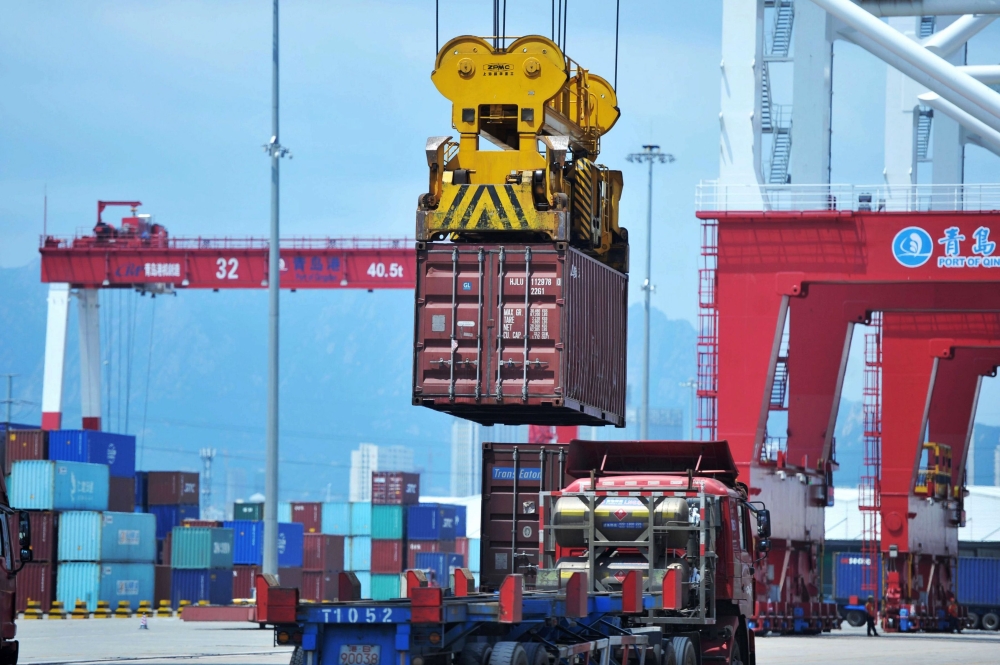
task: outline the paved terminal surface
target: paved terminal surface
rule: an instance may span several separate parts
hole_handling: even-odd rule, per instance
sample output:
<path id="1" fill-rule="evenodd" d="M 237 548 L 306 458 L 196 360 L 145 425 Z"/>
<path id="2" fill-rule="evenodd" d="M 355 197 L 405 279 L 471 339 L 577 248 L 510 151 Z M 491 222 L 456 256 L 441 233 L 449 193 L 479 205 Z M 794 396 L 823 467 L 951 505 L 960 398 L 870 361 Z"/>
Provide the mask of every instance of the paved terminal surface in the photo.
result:
<path id="1" fill-rule="evenodd" d="M 43 621 L 18 621 L 18 630 L 21 647 L 19 662 L 33 664 L 134 662 L 138 665 L 163 665 L 170 663 L 217 665 L 284 665 L 290 661 L 290 649 L 272 647 L 272 631 L 257 629 L 254 625 L 231 623 L 186 623 L 176 619 L 150 619 L 148 632 L 139 630 L 139 619 L 126 620 Z M 810 637 L 767 637 L 757 639 L 758 665 L 856 665 L 870 663 L 881 665 L 912 665 L 917 662 L 938 665 L 997 665 L 1000 661 L 1000 632 L 971 631 L 958 635 L 890 635 L 867 639 L 864 628 L 852 628 L 845 625 L 845 629 L 827 635 Z"/>

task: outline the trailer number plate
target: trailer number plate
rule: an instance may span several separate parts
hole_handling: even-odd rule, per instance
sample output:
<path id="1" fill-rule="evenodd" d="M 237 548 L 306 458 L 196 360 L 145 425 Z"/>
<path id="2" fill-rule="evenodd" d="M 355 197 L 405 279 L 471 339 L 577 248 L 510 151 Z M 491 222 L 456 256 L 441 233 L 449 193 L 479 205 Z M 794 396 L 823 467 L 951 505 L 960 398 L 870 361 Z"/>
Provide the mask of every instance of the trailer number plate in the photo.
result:
<path id="1" fill-rule="evenodd" d="M 380 661 L 380 645 L 341 645 L 340 650 L 340 657 L 339 661 L 340 665 L 379 665 Z"/>

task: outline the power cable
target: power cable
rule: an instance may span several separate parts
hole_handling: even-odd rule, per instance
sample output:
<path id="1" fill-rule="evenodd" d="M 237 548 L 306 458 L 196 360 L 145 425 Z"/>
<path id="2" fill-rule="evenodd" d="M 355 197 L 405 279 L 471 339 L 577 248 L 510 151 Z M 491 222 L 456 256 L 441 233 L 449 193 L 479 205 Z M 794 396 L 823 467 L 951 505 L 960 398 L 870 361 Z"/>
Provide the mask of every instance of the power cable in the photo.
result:
<path id="1" fill-rule="evenodd" d="M 145 387 L 142 425 L 140 437 L 138 460 L 139 467 L 141 469 L 143 448 L 146 429 L 146 423 L 148 408 L 148 401 L 152 354 L 153 346 L 153 336 L 155 328 L 155 293 L 152 298 L 150 325 L 150 334 L 147 364 L 146 382 Z"/>
<path id="2" fill-rule="evenodd" d="M 618 64 L 619 42 L 620 3 L 620 0 L 616 0 L 616 12 L 615 35 L 615 48 L 614 71 L 614 85 L 615 91 L 617 94 L 618 83 L 617 85 Z"/>

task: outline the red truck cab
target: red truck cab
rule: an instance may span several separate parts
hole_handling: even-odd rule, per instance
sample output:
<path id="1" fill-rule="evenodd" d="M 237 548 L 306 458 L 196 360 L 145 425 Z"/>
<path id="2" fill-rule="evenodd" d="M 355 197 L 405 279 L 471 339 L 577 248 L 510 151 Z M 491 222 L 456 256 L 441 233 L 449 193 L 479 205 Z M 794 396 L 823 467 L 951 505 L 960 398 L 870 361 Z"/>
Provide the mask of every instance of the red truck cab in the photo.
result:
<path id="1" fill-rule="evenodd" d="M 19 644 L 16 638 L 16 576 L 23 566 L 32 560 L 31 535 L 29 516 L 27 512 L 13 510 L 10 506 L 5 481 L 0 478 L 0 512 L 4 513 L 5 519 L 0 520 L 0 665 L 16 665 L 18 660 Z"/>

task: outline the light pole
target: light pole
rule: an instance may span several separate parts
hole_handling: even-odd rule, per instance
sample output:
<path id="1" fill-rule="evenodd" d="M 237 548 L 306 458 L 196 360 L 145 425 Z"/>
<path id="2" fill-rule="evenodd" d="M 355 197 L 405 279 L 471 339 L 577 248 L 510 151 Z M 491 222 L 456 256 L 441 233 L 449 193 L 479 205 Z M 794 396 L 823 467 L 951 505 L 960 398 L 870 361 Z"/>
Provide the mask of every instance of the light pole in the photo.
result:
<path id="1" fill-rule="evenodd" d="M 680 383 L 680 387 L 685 387 L 689 388 L 689 440 L 694 441 L 694 423 L 695 419 L 694 415 L 697 381 L 692 378 L 687 381 Z"/>
<path id="2" fill-rule="evenodd" d="M 662 153 L 658 145 L 643 145 L 643 151 L 639 153 L 631 153 L 626 157 L 629 162 L 648 164 L 648 189 L 646 263 L 646 278 L 641 288 L 644 292 L 644 334 L 643 353 L 642 398 L 640 416 L 640 439 L 644 440 L 648 439 L 649 404 L 650 308 L 651 293 L 655 288 L 651 282 L 651 244 L 652 222 L 652 186 L 653 166 L 657 163 L 673 163 L 675 159 L 672 154 Z"/>
<path id="3" fill-rule="evenodd" d="M 290 152 L 279 143 L 279 15 L 278 0 L 273 0 L 272 133 L 270 141 L 262 147 L 271 159 L 271 215 L 268 276 L 269 310 L 268 376 L 267 401 L 265 502 L 264 513 L 263 574 L 278 575 L 277 505 L 278 501 L 278 400 L 280 252 L 279 241 L 279 160 L 287 155 L 291 159 Z"/>

